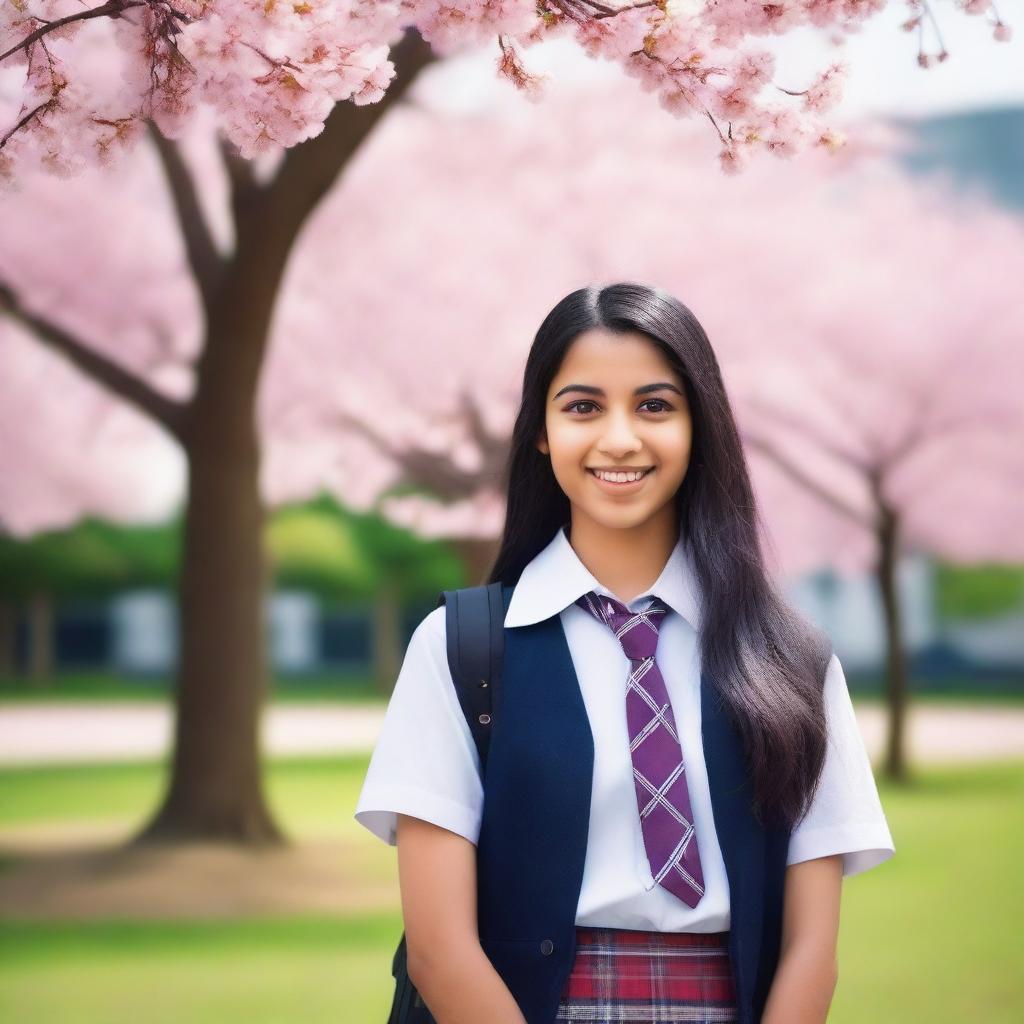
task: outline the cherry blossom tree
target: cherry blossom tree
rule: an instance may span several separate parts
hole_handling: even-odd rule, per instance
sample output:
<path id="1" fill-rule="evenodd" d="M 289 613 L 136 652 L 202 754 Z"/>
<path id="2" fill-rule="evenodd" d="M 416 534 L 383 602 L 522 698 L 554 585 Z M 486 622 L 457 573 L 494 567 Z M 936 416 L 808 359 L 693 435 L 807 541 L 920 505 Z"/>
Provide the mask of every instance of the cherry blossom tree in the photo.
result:
<path id="1" fill-rule="evenodd" d="M 701 130 L 671 132 L 638 83 L 548 99 L 543 119 L 519 101 L 499 115 L 450 116 L 401 98 L 434 55 L 414 32 L 391 50 L 396 77 L 378 103 L 334 105 L 319 135 L 260 161 L 247 161 L 219 135 L 215 111 L 196 112 L 180 142 L 151 129 L 149 146 L 131 148 L 114 164 L 63 182 L 46 175 L 25 176 L 1 205 L 0 300 L 6 310 L 0 359 L 17 361 L 30 351 L 69 365 L 172 438 L 184 455 L 187 499 L 181 588 L 182 632 L 175 749 L 168 792 L 141 838 L 216 836 L 260 842 L 279 838 L 260 785 L 257 724 L 267 679 L 260 609 L 266 579 L 259 539 L 264 505 L 314 493 L 325 483 L 357 509 L 371 506 L 429 535 L 458 537 L 473 546 L 480 567 L 501 524 L 500 468 L 526 346 L 546 308 L 584 280 L 636 278 L 669 287 L 701 315 L 735 375 L 801 323 L 826 249 L 853 272 L 879 264 L 878 239 L 846 251 L 823 243 L 822 225 L 896 223 L 915 233 L 944 207 L 922 208 L 929 191 L 892 173 L 883 183 L 892 201 L 869 208 L 842 197 L 855 186 L 838 171 L 856 160 L 858 145 L 846 146 L 837 159 L 821 148 L 792 163 L 761 161 L 736 178 L 706 172 L 719 140 Z M 72 404 L 78 391 L 68 377 L 56 394 L 40 388 L 38 400 Z M 971 244 L 995 246 L 997 235 L 980 216 L 970 230 Z M 996 248 L 1008 267 L 1017 253 L 1005 228 Z M 961 298 L 968 305 L 989 302 L 984 282 Z M 828 334 L 802 333 L 807 347 L 826 343 Z M 913 271 L 910 265 L 888 269 L 896 279 Z"/>
<path id="2" fill-rule="evenodd" d="M 589 93 L 552 104 L 556 116 L 543 126 L 515 117 L 432 122 L 412 112 L 355 167 L 345 189 L 326 204 L 297 260 L 281 318 L 298 335 L 301 305 L 340 320 L 347 308 L 383 342 L 360 350 L 359 374 L 323 387 L 331 335 L 309 332 L 310 359 L 274 362 L 272 372 L 292 381 L 277 394 L 280 429 L 268 439 L 269 465 L 281 467 L 298 448 L 308 457 L 292 467 L 288 485 L 301 494 L 303 473 L 361 504 L 399 480 L 416 481 L 426 493 L 383 500 L 387 515 L 420 531 L 496 538 L 504 509 L 500 478 L 526 344 L 550 303 L 579 281 L 630 278 L 660 284 L 695 308 L 720 353 L 754 466 L 776 568 L 784 576 L 829 564 L 844 572 L 873 572 L 885 627 L 889 719 L 885 771 L 905 778 L 906 667 L 895 573 L 901 553 L 914 550 L 958 561 L 1024 559 L 1018 511 L 1024 506 L 1024 412 L 1019 403 L 1024 317 L 1011 284 L 1024 273 L 1024 224 L 977 196 L 959 196 L 946 180 L 913 180 L 889 161 L 853 153 L 842 174 L 803 161 L 784 169 L 767 165 L 728 182 L 703 175 L 697 139 L 668 139 L 638 103 L 613 93 Z M 338 255 L 340 274 L 352 290 L 339 290 L 321 273 L 315 257 L 346 226 L 366 238 L 385 238 L 386 198 L 399 190 L 410 165 L 432 199 L 411 209 L 381 251 Z M 520 223 L 505 226 L 494 216 L 487 181 L 499 179 Z M 595 153 L 609 137 L 638 157 L 627 165 L 610 157 L 580 166 L 578 153 Z M 421 253 L 443 237 L 445 258 L 425 265 Z M 873 146 L 884 153 L 906 144 L 881 132 Z M 571 199 L 549 185 L 571 179 Z M 368 268 L 390 271 L 375 287 Z M 480 579 L 494 547 L 482 550 Z"/>
<path id="3" fill-rule="evenodd" d="M 908 673 L 897 579 L 898 562 L 905 551 L 918 551 L 966 562 L 1024 559 L 1024 543 L 1019 526 L 1024 500 L 1024 415 L 1018 395 L 1024 367 L 1021 345 L 1024 324 L 1014 307 L 1010 282 L 1024 270 L 1024 229 L 990 224 L 977 214 L 956 224 L 933 224 L 930 231 L 894 232 L 886 262 L 896 267 L 911 259 L 915 274 L 876 278 L 868 292 L 828 281 L 827 269 L 819 282 L 833 300 L 827 323 L 820 326 L 825 343 L 797 358 L 774 359 L 742 401 L 747 427 L 743 435 L 751 449 L 842 519 L 852 531 L 843 544 L 861 549 L 875 579 L 884 624 L 886 697 L 889 711 L 883 771 L 901 782 L 910 776 L 904 733 L 908 702 Z M 983 252 L 1009 254 L 1008 264 L 991 274 L 980 266 L 965 265 L 964 251 L 979 242 Z M 868 333 L 855 325 L 858 303 L 876 303 L 883 313 Z M 942 282 L 942 301 L 926 292 L 926 282 Z M 797 528 L 797 516 L 786 517 L 789 529 Z"/>
<path id="4" fill-rule="evenodd" d="M 843 40 L 883 7 L 886 0 L 788 0 L 754 5 L 738 0 L 708 4 L 695 0 L 643 0 L 615 5 L 593 0 L 257 0 L 107 0 L 88 7 L 66 0 L 23 0 L 5 5 L 0 13 L 0 66 L 21 74 L 8 102 L 0 108 L 0 173 L 14 176 L 33 166 L 68 175 L 91 163 L 107 163 L 139 142 L 151 121 L 166 138 L 179 138 L 201 105 L 211 109 L 234 156 L 244 159 L 296 145 L 323 133 L 339 102 L 373 106 L 400 84 L 403 76 L 389 51 L 411 27 L 439 54 L 445 55 L 496 42 L 498 73 L 533 99 L 544 94 L 545 78 L 530 71 L 523 51 L 546 39 L 571 37 L 588 55 L 617 63 L 673 116 L 706 118 L 719 141 L 722 167 L 737 171 L 756 151 L 787 155 L 804 147 L 842 145 L 842 137 L 819 119 L 838 100 L 844 65 L 832 63 L 808 83 L 790 83 L 758 39 L 810 26 Z M 911 0 L 904 29 L 919 34 L 919 62 L 925 68 L 948 57 L 935 14 L 925 0 Z M 989 19 L 996 41 L 1011 36 L 992 0 L 958 0 L 961 11 Z"/>
<path id="5" fill-rule="evenodd" d="M 282 838 L 263 797 L 258 756 L 258 715 L 268 682 L 261 610 L 266 578 L 260 543 L 262 520 L 255 400 L 279 286 L 295 237 L 350 158 L 433 55 L 422 39 L 410 32 L 392 50 L 397 78 L 383 99 L 371 105 L 337 104 L 317 138 L 286 151 L 269 179 L 228 145 L 220 148 L 228 239 L 217 239 L 214 220 L 203 207 L 202 189 L 181 148 L 154 128 L 149 135 L 165 181 L 177 239 L 164 219 L 164 259 L 183 255 L 188 273 L 165 285 L 168 292 L 180 289 L 170 317 L 167 295 L 151 276 L 139 296 L 117 308 L 125 286 L 146 274 L 164 279 L 147 255 L 147 204 L 154 206 L 153 178 L 140 179 L 123 194 L 78 196 L 79 203 L 102 203 L 108 216 L 97 224 L 90 209 L 78 221 L 94 223 L 93 235 L 77 234 L 65 249 L 43 247 L 39 233 L 6 232 L 0 283 L 0 306 L 16 324 L 115 396 L 128 402 L 179 444 L 186 458 L 187 491 L 180 595 L 182 627 L 174 755 L 169 789 L 159 810 L 138 838 L 142 841 L 214 836 L 258 843 Z M 43 182 L 27 180 L 8 206 L 7 223 L 36 214 L 25 206 L 25 192 Z M 96 260 L 121 271 L 103 288 L 92 287 Z M 70 223 L 54 221 L 38 228 L 43 237 L 66 237 Z M 159 305 L 160 316 L 147 316 L 146 301 Z M 126 209 L 143 214 L 135 226 L 125 216 Z M 76 263 L 83 278 L 66 275 Z M 100 190 L 116 187 L 108 174 Z M 139 317 L 129 328 L 124 315 Z"/>

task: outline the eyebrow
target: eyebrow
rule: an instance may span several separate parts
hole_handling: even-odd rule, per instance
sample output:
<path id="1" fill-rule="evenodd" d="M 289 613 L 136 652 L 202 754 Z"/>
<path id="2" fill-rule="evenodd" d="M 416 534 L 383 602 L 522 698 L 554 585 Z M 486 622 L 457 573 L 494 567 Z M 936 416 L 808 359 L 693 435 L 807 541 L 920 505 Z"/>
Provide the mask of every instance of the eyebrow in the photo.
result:
<path id="1" fill-rule="evenodd" d="M 576 391 L 597 396 L 604 397 L 605 393 L 602 389 L 591 385 L 575 384 L 569 384 L 560 389 L 553 397 L 552 401 L 556 400 L 567 392 Z M 676 386 L 670 382 L 658 382 L 637 387 L 633 393 L 637 396 L 661 390 L 670 390 L 685 398 L 684 393 Z"/>

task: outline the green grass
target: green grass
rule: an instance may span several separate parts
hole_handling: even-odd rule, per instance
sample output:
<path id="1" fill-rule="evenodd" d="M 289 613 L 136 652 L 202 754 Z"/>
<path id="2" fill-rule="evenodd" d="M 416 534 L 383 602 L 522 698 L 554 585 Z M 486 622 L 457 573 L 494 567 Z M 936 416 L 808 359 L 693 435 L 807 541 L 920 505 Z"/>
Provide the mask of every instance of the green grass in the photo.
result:
<path id="1" fill-rule="evenodd" d="M 905 789 L 880 784 L 882 799 L 898 851 L 890 862 L 844 883 L 840 946 L 840 980 L 829 1021 L 841 1024 L 872 1022 L 1018 1024 L 1024 1008 L 1024 928 L 1024 891 L 1020 876 L 1024 853 L 1024 762 L 930 770 Z"/>
<path id="2" fill-rule="evenodd" d="M 898 850 L 894 860 L 844 883 L 840 947 L 840 978 L 830 1024 L 1018 1024 L 1023 1004 L 1024 892 L 1019 876 L 1024 858 L 1024 761 L 923 771 L 908 787 L 879 786 Z M 13 1023 L 44 1021 L 59 1024 L 160 1024 L 164 1022 L 272 1024 L 382 1024 L 391 1001 L 390 959 L 401 930 L 396 887 L 394 911 L 335 918 L 265 919 L 223 923 L 127 922 L 0 925 L 0 1020 Z M 0 828 L 46 820 L 141 820 L 160 792 L 160 768 L 150 764 L 0 770 Z M 393 869 L 394 854 L 350 817 L 368 761 L 363 757 L 273 762 L 268 774 L 270 796 L 284 826 L 294 834 L 316 830 L 351 837 L 368 854 L 374 876 Z"/>
<path id="3" fill-rule="evenodd" d="M 0 828 L 47 821 L 140 821 L 158 800 L 164 780 L 161 767 L 151 762 L 142 763 L 29 766 L 0 769 Z M 368 842 L 381 843 L 353 819 L 352 815 L 369 761 L 365 754 L 340 757 L 281 759 L 273 761 L 266 775 L 269 798 L 286 829 L 296 835 L 306 832 L 342 837 L 366 837 Z"/>
<path id="4" fill-rule="evenodd" d="M 87 925 L 0 925 L 0 1018 L 9 1024 L 40 1022 L 59 1024 L 228 1024 L 235 1021 L 251 1024 L 350 1024 L 385 1021 L 390 1005 L 390 959 L 402 929 L 398 910 L 393 913 L 338 919 L 285 919 L 222 923 L 107 923 Z"/>

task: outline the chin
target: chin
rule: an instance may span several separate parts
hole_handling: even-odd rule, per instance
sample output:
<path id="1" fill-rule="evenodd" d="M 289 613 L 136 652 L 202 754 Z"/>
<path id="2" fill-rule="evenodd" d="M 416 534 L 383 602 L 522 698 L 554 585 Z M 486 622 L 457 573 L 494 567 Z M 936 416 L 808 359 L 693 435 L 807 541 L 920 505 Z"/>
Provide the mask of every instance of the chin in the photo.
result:
<path id="1" fill-rule="evenodd" d="M 658 512 L 658 507 L 653 507 L 646 503 L 642 506 L 638 505 L 630 507 L 624 503 L 620 506 L 604 505 L 599 507 L 589 504 L 576 504 L 576 509 L 581 512 L 594 522 L 604 527 L 612 529 L 624 529 L 631 528 L 641 525 Z"/>

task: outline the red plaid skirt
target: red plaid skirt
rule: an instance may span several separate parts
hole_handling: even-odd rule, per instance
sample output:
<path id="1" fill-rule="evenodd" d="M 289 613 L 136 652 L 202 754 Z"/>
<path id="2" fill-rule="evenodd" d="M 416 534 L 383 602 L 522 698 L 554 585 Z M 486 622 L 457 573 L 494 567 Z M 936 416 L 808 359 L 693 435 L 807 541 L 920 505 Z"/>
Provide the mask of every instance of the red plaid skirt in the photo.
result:
<path id="1" fill-rule="evenodd" d="M 670 933 L 576 926 L 577 947 L 572 970 L 561 996 L 555 1020 L 611 1024 L 617 1022 L 644 1024 L 735 1022 L 738 1018 L 733 977 L 728 952 L 728 933 Z"/>

